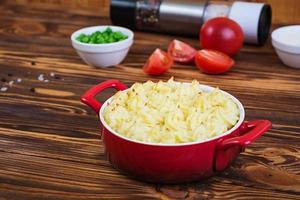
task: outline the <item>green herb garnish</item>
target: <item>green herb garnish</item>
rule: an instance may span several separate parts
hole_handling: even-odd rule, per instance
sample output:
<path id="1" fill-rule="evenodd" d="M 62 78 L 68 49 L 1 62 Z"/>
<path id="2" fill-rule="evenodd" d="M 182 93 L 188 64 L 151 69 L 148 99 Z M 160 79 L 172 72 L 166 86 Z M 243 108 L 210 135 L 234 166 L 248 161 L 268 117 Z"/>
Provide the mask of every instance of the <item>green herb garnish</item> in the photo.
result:
<path id="1" fill-rule="evenodd" d="M 115 32 L 109 27 L 102 32 L 101 31 L 97 31 L 91 34 L 81 34 L 75 39 L 78 41 L 83 43 L 96 44 L 102 44 L 118 42 L 124 40 L 128 38 L 128 36 L 119 31 L 115 31 Z"/>

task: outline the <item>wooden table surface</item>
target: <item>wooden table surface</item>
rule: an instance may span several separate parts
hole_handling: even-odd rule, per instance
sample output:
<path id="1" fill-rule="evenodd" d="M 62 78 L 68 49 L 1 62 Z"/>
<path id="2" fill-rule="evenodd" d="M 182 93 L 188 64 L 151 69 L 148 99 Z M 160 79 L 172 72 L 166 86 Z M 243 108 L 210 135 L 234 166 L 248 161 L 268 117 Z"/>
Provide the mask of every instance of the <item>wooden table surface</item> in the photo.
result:
<path id="1" fill-rule="evenodd" d="M 236 199 L 300 199 L 300 70 L 285 67 L 279 60 L 269 42 L 265 47 L 245 46 L 237 56 L 235 67 L 227 74 L 218 76 L 206 75 L 200 72 L 192 65 L 175 65 L 165 76 L 149 77 L 142 72 L 141 67 L 152 51 L 158 47 L 165 49 L 173 36 L 136 32 L 134 44 L 127 58 L 122 64 L 110 69 L 96 69 L 83 63 L 70 44 L 70 34 L 77 29 L 86 26 L 109 23 L 109 18 L 102 17 L 74 15 L 55 11 L 44 11 L 3 5 L 0 8 L 0 69 L 1 87 L 8 87 L 7 91 L 0 92 L 0 199 L 51 199 L 55 200 L 74 199 Z M 98 120 L 95 113 L 79 101 L 80 95 L 91 86 L 108 79 L 118 79 L 129 85 L 139 81 L 168 79 L 173 75 L 177 81 L 190 81 L 195 78 L 204 84 L 218 86 L 239 98 L 246 108 L 246 120 L 261 119 L 268 119 L 272 121 L 273 127 L 240 155 L 230 168 L 220 174 L 205 180 L 193 183 L 176 185 L 150 184 L 134 180 L 113 169 L 105 159 L 104 150 L 99 137 Z M 198 48 L 198 39 L 176 37 L 194 45 Z M 100 99 L 104 100 L 115 91 L 109 90 Z M 42 73 L 48 82 L 37 80 Z"/>

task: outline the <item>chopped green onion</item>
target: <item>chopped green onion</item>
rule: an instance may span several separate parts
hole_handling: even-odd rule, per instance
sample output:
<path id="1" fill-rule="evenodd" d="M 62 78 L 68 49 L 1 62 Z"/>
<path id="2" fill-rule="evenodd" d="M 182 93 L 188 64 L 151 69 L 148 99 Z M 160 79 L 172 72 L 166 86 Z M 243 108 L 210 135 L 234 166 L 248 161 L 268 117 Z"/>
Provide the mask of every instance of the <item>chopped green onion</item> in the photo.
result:
<path id="1" fill-rule="evenodd" d="M 103 32 L 99 31 L 96 31 L 91 34 L 81 34 L 75 39 L 78 41 L 83 43 L 96 44 L 101 44 L 118 42 L 124 40 L 128 38 L 128 36 L 119 31 L 113 31 L 112 28 L 108 27 Z"/>

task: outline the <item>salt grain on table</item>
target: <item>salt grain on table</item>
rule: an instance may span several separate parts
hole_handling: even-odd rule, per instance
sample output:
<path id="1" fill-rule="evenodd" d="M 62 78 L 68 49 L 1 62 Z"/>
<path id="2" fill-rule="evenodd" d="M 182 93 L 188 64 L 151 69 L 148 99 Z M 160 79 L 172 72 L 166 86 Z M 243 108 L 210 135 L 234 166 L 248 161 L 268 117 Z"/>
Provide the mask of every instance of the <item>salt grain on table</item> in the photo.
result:
<path id="1" fill-rule="evenodd" d="M 1 87 L 0 90 L 2 92 L 4 92 L 8 90 L 8 87 Z"/>
<path id="2" fill-rule="evenodd" d="M 14 83 L 14 81 L 9 81 L 8 83 L 9 87 L 12 87 Z"/>
<path id="3" fill-rule="evenodd" d="M 19 83 L 23 82 L 22 81 L 22 79 L 21 78 L 17 78 L 16 82 L 17 81 Z"/>
<path id="4" fill-rule="evenodd" d="M 55 75 L 55 73 L 51 72 L 50 75 L 52 77 L 56 76 Z"/>
<path id="5" fill-rule="evenodd" d="M 49 82 L 49 80 L 45 79 L 44 82 Z"/>
<path id="6" fill-rule="evenodd" d="M 44 81 L 44 74 L 40 74 L 38 77 L 39 82 L 40 81 Z"/>

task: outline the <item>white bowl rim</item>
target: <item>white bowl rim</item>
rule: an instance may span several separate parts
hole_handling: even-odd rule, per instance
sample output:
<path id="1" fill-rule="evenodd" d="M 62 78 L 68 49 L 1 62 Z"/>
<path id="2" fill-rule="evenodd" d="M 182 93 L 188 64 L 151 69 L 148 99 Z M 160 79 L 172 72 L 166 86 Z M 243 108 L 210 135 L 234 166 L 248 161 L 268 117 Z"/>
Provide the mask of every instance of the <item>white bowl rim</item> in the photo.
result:
<path id="1" fill-rule="evenodd" d="M 224 94 L 230 97 L 236 104 L 237 105 L 240 112 L 240 116 L 238 121 L 232 128 L 225 132 L 217 136 L 204 140 L 192 142 L 182 143 L 169 144 L 161 143 L 156 143 L 144 142 L 128 138 L 120 134 L 119 134 L 115 131 L 106 123 L 102 114 L 105 108 L 109 102 L 111 102 L 114 95 L 112 96 L 103 103 L 101 108 L 99 111 L 99 118 L 103 126 L 111 133 L 118 137 L 131 142 L 140 144 L 144 145 L 155 146 L 163 146 L 170 147 L 183 146 L 196 145 L 213 141 L 214 140 L 218 139 L 230 134 L 239 128 L 244 121 L 245 116 L 245 112 L 244 108 L 242 104 L 237 98 L 225 91 L 221 90 Z M 201 89 L 211 91 L 215 89 L 216 88 L 206 85 L 199 84 L 199 88 Z M 180 83 L 187 84 L 187 85 L 192 83 L 182 82 L 177 82 L 178 84 Z M 129 88 L 125 90 L 122 91 L 126 92 Z"/>
<path id="2" fill-rule="evenodd" d="M 300 46 L 298 45 L 285 43 L 285 42 L 277 38 L 279 34 L 283 34 L 286 32 L 291 31 L 291 29 L 296 29 L 300 30 L 300 25 L 289 25 L 287 26 L 280 27 L 274 30 L 271 35 L 272 41 L 273 46 L 278 49 L 279 49 L 288 53 L 299 54 L 300 54 Z"/>
<path id="3" fill-rule="evenodd" d="M 134 34 L 131 30 L 125 27 L 110 25 L 101 25 L 99 26 L 94 26 L 84 27 L 80 29 L 77 30 L 71 34 L 71 41 L 79 45 L 85 46 L 88 47 L 109 47 L 122 44 L 128 42 L 128 40 L 133 40 Z M 98 29 L 105 29 L 107 28 L 110 27 L 113 29 L 119 30 L 124 34 L 122 31 L 122 30 L 126 30 L 129 34 L 127 39 L 121 41 L 110 43 L 99 44 L 95 44 L 83 43 L 79 41 L 77 41 L 75 37 L 81 33 L 85 33 L 83 32 L 90 29 L 95 29 L 95 31 Z"/>

